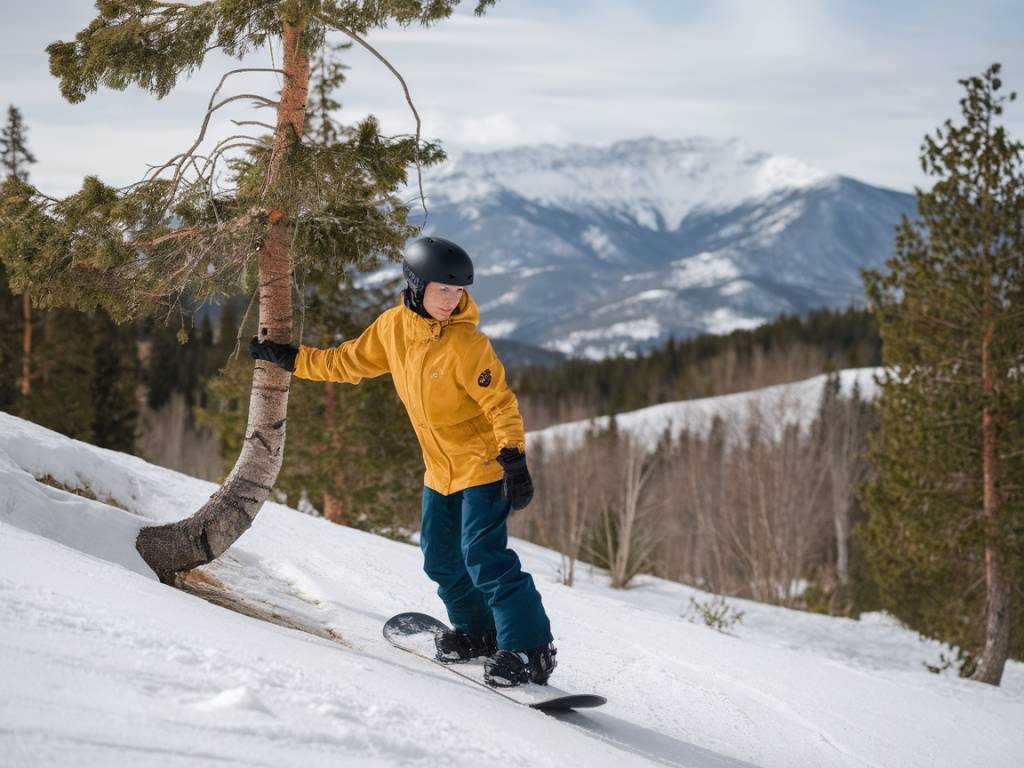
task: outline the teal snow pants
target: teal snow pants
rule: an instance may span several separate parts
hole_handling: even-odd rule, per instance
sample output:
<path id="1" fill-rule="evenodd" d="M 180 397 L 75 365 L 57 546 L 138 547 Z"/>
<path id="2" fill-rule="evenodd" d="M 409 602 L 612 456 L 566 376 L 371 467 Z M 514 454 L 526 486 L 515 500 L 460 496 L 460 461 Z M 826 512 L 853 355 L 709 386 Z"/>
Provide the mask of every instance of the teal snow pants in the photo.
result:
<path id="1" fill-rule="evenodd" d="M 531 576 L 523 571 L 518 556 L 508 546 L 507 521 L 511 503 L 501 495 L 502 480 L 492 483 L 470 487 L 446 496 L 424 486 L 420 545 L 424 555 L 424 571 L 438 586 L 438 595 L 445 604 L 451 624 L 457 630 L 479 636 L 496 627 L 498 649 L 523 650 L 546 644 L 552 640 L 549 621 Z"/>

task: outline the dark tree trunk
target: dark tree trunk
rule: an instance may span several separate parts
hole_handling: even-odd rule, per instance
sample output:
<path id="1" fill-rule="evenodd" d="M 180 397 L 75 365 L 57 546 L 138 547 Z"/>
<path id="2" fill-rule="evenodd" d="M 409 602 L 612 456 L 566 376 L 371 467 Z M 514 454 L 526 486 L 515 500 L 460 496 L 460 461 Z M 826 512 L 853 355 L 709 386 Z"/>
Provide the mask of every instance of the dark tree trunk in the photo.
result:
<path id="1" fill-rule="evenodd" d="M 998 471 L 997 428 L 995 416 L 987 405 L 982 413 L 983 447 L 983 514 L 986 526 L 985 563 L 986 589 L 985 645 L 973 679 L 994 685 L 1000 684 L 1009 650 L 1010 620 L 1010 586 L 1005 569 L 1004 555 L 998 528 L 999 503 L 997 489 Z M 982 369 L 983 391 L 987 399 L 992 393 L 992 380 L 990 354 L 993 330 L 990 323 L 982 342 Z M 986 315 L 991 308 L 990 283 L 986 288 Z"/>
<path id="2" fill-rule="evenodd" d="M 335 426 L 335 419 L 337 411 L 337 394 L 334 383 L 326 381 L 326 422 L 329 426 L 331 437 L 330 445 L 323 446 L 321 450 L 337 452 L 338 447 L 338 435 Z M 343 525 L 346 523 L 346 518 L 341 500 L 329 491 L 324 494 L 324 517 L 332 522 Z M 344 477 L 339 461 L 338 469 L 333 473 L 331 488 L 338 490 L 343 489 Z"/>
<path id="3" fill-rule="evenodd" d="M 22 297 L 23 313 L 23 329 L 22 350 L 23 354 L 21 390 L 22 400 L 21 407 L 22 415 L 26 416 L 28 412 L 28 401 L 31 390 L 31 361 L 32 339 L 32 325 L 31 302 L 29 291 L 25 290 Z"/>

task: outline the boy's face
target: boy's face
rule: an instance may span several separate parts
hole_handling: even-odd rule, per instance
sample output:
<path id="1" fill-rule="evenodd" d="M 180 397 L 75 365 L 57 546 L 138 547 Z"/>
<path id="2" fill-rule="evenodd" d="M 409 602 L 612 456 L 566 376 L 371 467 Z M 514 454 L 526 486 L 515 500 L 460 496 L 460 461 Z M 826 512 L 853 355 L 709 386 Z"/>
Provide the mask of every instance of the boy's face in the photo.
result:
<path id="1" fill-rule="evenodd" d="M 431 316 L 438 320 L 447 320 L 458 305 L 464 290 L 464 287 L 434 282 L 429 282 L 425 290 L 423 301 L 424 307 Z"/>

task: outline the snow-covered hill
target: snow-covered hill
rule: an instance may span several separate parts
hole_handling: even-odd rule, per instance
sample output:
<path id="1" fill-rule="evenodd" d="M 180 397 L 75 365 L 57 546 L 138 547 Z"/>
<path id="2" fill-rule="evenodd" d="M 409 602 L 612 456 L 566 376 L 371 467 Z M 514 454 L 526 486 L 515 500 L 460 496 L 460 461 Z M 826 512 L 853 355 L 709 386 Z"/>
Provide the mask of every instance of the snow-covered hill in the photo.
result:
<path id="1" fill-rule="evenodd" d="M 861 766 L 1010 768 L 1024 763 L 1024 665 L 1012 662 L 999 689 L 925 671 L 922 663 L 937 661 L 942 648 L 876 615 L 853 622 L 737 601 L 747 616 L 730 637 L 681 618 L 693 589 L 647 577 L 629 591 L 612 591 L 600 571 L 583 571 L 572 589 L 557 583 L 558 554 L 523 542 L 513 542 L 542 591 L 560 649 L 556 683 L 562 688 L 599 691 L 610 699 L 604 709 L 557 718 L 515 705 L 388 645 L 379 635 L 385 618 L 401 610 L 443 611 L 422 569 L 419 548 L 327 523 L 276 503 L 266 504 L 250 530 L 222 557 L 193 577 L 192 586 L 251 615 L 233 612 L 157 582 L 131 546 L 140 526 L 183 517 L 202 505 L 214 486 L 115 452 L 97 449 L 0 412 L 0 766 L 386 766 L 694 766 L 703 768 Z M 92 500 L 54 485 L 90 492 Z"/>
<path id="2" fill-rule="evenodd" d="M 808 425 L 819 407 L 827 376 L 821 374 L 801 381 L 767 387 L 751 391 L 720 396 L 663 403 L 615 415 L 617 429 L 634 435 L 648 450 L 652 449 L 667 428 L 674 439 L 683 429 L 698 434 L 706 434 L 716 416 L 721 417 L 727 425 L 727 438 L 743 434 L 746 417 L 756 414 L 763 416 L 766 423 L 780 429 L 787 424 Z M 560 444 L 568 449 L 579 445 L 591 427 L 606 429 L 610 421 L 609 415 L 596 418 L 562 423 L 527 433 L 528 446 L 539 442 L 548 445 Z M 863 399 L 872 399 L 876 393 L 875 375 L 883 369 L 868 367 L 838 371 L 840 392 L 847 397 L 856 388 Z"/>
<path id="3" fill-rule="evenodd" d="M 895 224 L 915 207 L 912 195 L 872 187 L 810 166 L 797 159 L 755 152 L 737 141 L 698 139 L 674 141 L 646 138 L 599 147 L 543 145 L 464 155 L 426 177 L 429 211 L 426 231 L 455 239 L 473 255 L 477 269 L 472 291 L 482 311 L 482 329 L 491 335 L 590 358 L 640 351 L 676 337 L 754 327 L 782 313 L 863 303 L 863 292 L 858 267 L 880 267 L 893 250 Z M 398 267 L 391 264 L 376 275 L 398 275 Z"/>

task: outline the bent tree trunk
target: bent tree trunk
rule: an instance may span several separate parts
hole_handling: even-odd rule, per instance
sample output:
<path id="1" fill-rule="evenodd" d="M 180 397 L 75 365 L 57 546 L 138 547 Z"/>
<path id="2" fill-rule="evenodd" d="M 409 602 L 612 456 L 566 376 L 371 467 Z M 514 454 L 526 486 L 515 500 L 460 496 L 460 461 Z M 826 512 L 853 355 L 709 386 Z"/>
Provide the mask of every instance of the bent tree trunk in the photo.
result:
<path id="1" fill-rule="evenodd" d="M 290 373 L 270 363 L 256 361 L 245 438 L 240 455 L 225 482 L 193 516 L 174 523 L 143 528 L 136 541 L 137 550 L 163 583 L 172 584 L 176 573 L 210 562 L 222 554 L 248 529 L 270 493 L 283 461 Z M 268 211 L 268 227 L 259 257 L 259 327 L 266 330 L 268 339 L 283 343 L 292 341 L 292 309 L 291 290 L 292 261 L 289 249 L 296 211 L 275 208 Z M 273 147 L 266 178 L 266 192 L 271 192 L 278 181 L 286 150 L 291 142 L 301 139 L 309 85 L 309 58 L 299 43 L 305 24 L 284 20 L 284 74 Z"/>

